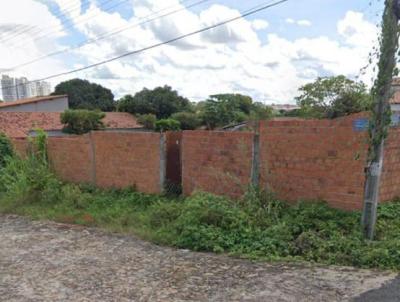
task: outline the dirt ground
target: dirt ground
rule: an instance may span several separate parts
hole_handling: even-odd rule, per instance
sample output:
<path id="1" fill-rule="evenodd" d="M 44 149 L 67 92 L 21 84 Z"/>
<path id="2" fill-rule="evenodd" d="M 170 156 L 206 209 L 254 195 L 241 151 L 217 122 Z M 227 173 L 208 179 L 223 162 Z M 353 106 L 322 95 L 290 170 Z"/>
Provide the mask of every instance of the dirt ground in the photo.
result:
<path id="1" fill-rule="evenodd" d="M 141 240 L 135 237 L 111 234 L 95 229 L 67 225 L 50 222 L 39 222 L 15 216 L 0 216 L 0 301 L 163 301 L 325 301 L 371 301 L 379 291 L 399 281 L 394 273 L 338 267 L 320 267 L 292 264 L 268 264 L 203 253 L 197 253 L 158 246 Z"/>

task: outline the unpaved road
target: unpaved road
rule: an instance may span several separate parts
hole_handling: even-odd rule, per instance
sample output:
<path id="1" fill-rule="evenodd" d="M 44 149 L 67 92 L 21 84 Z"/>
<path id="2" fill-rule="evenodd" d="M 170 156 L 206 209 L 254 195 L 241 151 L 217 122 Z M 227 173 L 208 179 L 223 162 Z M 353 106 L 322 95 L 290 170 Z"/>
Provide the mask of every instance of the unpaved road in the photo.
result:
<path id="1" fill-rule="evenodd" d="M 33 222 L 24 218 L 12 216 L 0 216 L 0 301 L 132 301 L 269 301 L 350 301 L 358 297 L 356 301 L 385 301 L 380 299 L 376 300 L 373 289 L 384 290 L 396 284 L 396 274 L 392 273 L 334 267 L 326 268 L 300 265 L 255 263 L 245 260 L 156 246 L 133 237 L 106 233 L 99 230 L 46 222 Z"/>

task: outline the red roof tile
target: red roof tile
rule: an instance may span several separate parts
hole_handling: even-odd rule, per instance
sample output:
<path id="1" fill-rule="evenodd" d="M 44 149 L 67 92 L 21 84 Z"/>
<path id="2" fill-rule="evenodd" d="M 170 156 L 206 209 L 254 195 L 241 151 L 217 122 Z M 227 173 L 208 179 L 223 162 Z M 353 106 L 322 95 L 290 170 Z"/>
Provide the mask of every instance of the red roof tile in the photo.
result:
<path id="1" fill-rule="evenodd" d="M 45 130 L 61 130 L 63 126 L 60 121 L 60 113 L 56 112 L 0 112 L 0 132 L 3 132 L 10 137 L 15 138 L 20 138 L 28 136 L 29 132 L 35 128 L 39 128 Z M 103 120 L 103 121 L 107 128 L 114 129 L 141 128 L 141 127 L 137 122 L 135 117 L 128 113 L 116 112 L 108 112 Z"/>
<path id="2" fill-rule="evenodd" d="M 0 104 L 0 108 L 8 107 L 12 107 L 25 104 L 36 103 L 42 101 L 49 101 L 53 100 L 67 97 L 67 95 L 56 95 L 52 96 L 47 96 L 30 98 L 7 102 L 1 102 Z"/>

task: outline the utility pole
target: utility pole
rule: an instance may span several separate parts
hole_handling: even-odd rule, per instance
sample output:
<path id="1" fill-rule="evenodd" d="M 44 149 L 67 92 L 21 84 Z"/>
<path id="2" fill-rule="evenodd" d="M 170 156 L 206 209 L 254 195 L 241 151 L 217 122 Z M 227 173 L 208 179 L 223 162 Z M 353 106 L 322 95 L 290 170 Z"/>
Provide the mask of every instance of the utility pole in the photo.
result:
<path id="1" fill-rule="evenodd" d="M 391 111 L 389 101 L 392 96 L 392 80 L 394 71 L 396 67 L 396 55 L 398 50 L 399 36 L 400 0 L 385 0 L 385 6 L 382 24 L 382 31 L 380 43 L 380 53 L 378 67 L 378 74 L 372 90 L 372 94 L 374 102 L 374 108 L 372 114 L 370 129 L 370 143 L 368 155 L 368 164 L 366 170 L 366 179 L 364 197 L 364 203 L 362 219 L 362 225 L 364 234 L 367 239 L 373 240 L 377 213 L 377 207 L 379 200 L 379 189 L 383 163 L 384 142 L 390 123 L 390 117 Z"/>

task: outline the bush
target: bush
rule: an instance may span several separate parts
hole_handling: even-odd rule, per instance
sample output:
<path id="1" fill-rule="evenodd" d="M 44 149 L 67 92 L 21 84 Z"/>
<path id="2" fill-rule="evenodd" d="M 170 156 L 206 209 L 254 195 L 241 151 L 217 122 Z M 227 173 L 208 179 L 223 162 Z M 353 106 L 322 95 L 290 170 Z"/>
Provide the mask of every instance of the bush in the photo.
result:
<path id="1" fill-rule="evenodd" d="M 180 128 L 183 130 L 194 130 L 200 126 L 201 122 L 197 115 L 195 113 L 187 112 L 179 112 L 172 115 L 171 118 L 180 122 Z"/>
<path id="2" fill-rule="evenodd" d="M 155 127 L 156 131 L 164 132 L 167 131 L 176 131 L 180 130 L 180 122 L 173 119 L 160 119 L 162 120 L 158 120 L 155 124 Z"/>
<path id="3" fill-rule="evenodd" d="M 7 158 L 13 156 L 14 152 L 13 153 L 13 148 L 11 142 L 7 136 L 3 133 L 0 132 L 0 168 L 3 167 L 4 167 Z"/>
<path id="4" fill-rule="evenodd" d="M 153 130 L 154 128 L 155 130 L 155 125 L 157 120 L 156 116 L 153 114 L 142 114 L 144 115 L 139 115 L 137 119 L 138 123 L 145 127 L 144 128 Z"/>
<path id="5" fill-rule="evenodd" d="M 96 130 L 103 129 L 104 125 L 101 120 L 105 117 L 105 113 L 99 111 L 81 110 L 65 110 L 61 115 L 61 121 L 64 125 L 63 131 L 66 133 L 77 134 L 83 134 L 91 131 L 92 130 Z"/>

